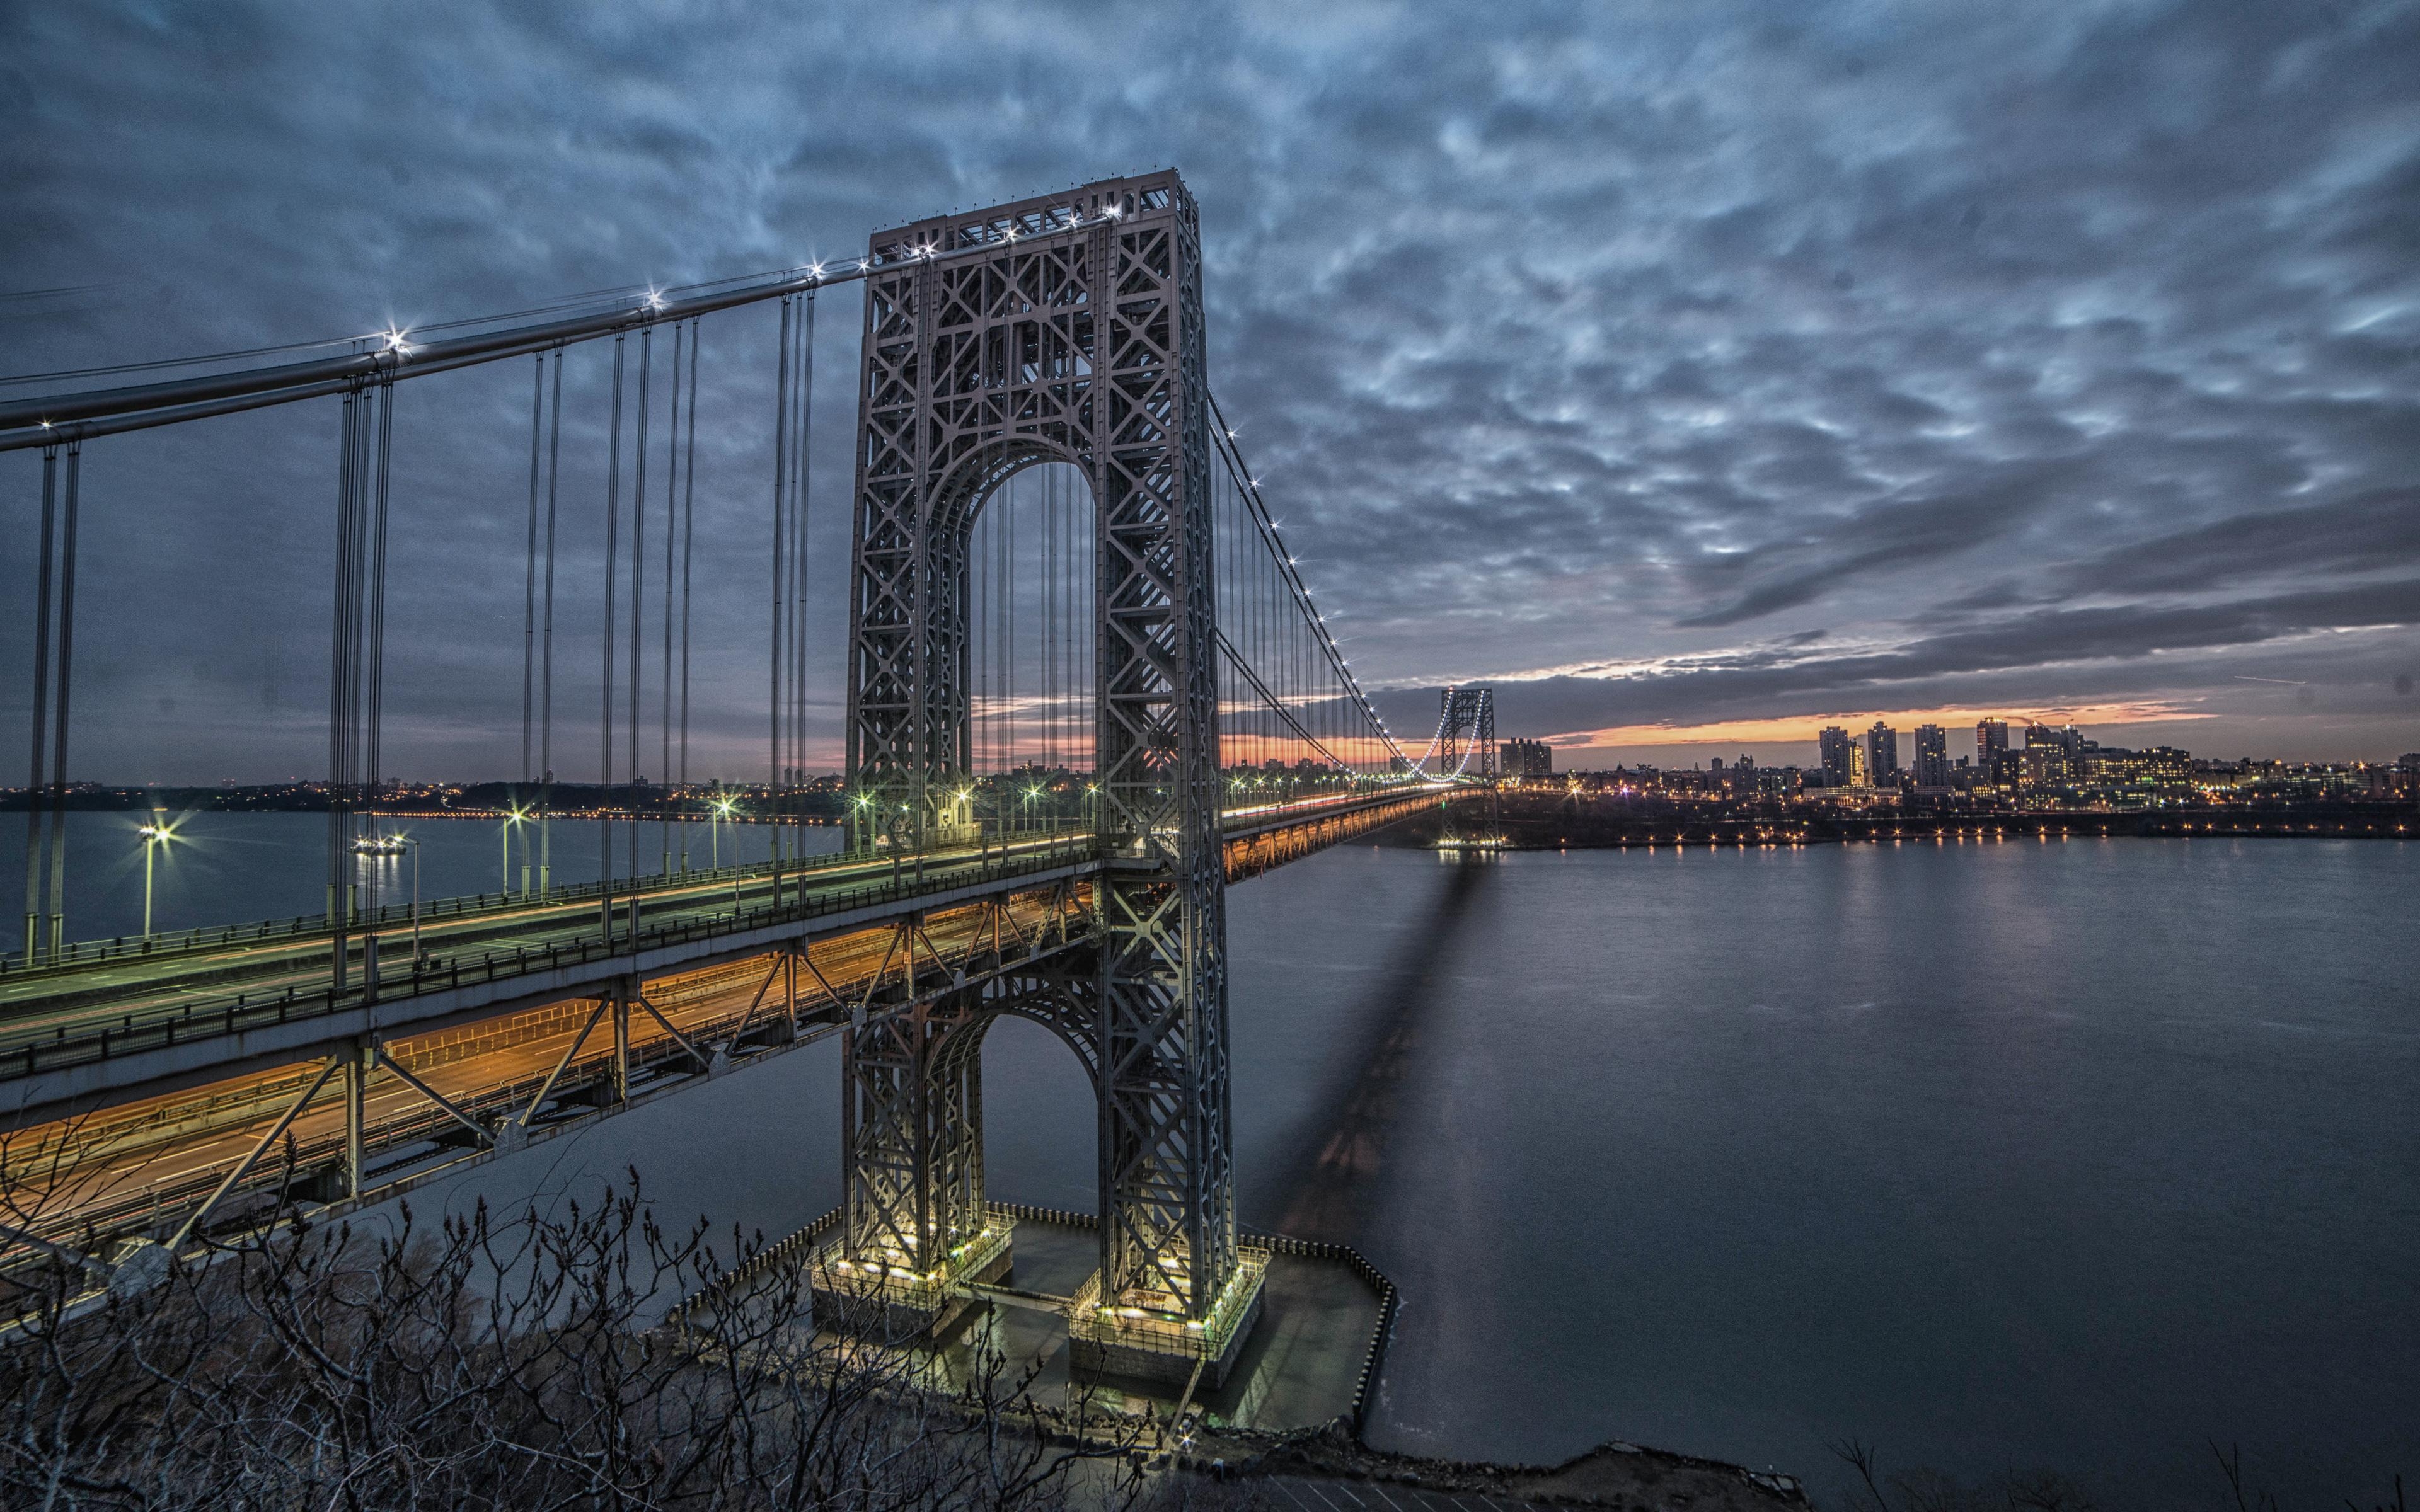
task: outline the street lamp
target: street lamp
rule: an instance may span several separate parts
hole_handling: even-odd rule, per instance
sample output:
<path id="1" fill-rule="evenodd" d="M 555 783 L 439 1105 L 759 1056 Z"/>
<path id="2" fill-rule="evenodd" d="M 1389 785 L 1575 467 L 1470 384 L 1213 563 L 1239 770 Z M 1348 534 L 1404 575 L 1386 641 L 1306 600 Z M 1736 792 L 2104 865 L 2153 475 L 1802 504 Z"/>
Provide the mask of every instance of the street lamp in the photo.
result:
<path id="1" fill-rule="evenodd" d="M 412 880 L 411 912 L 411 970 L 415 976 L 421 971 L 423 961 L 423 950 L 421 932 L 420 852 L 422 841 L 416 838 L 401 837 L 411 848 L 412 859 Z"/>
<path id="2" fill-rule="evenodd" d="M 718 800 L 711 806 L 710 827 L 711 860 L 714 868 L 720 869 L 719 830 L 721 823 L 731 815 L 733 805 L 733 799 L 725 797 Z"/>
<path id="3" fill-rule="evenodd" d="M 528 810 L 514 807 L 506 810 L 500 822 L 500 894 L 510 896 L 510 836 L 512 827 L 520 824 L 527 818 Z"/>
<path id="4" fill-rule="evenodd" d="M 143 936 L 147 943 L 153 933 L 153 858 L 155 851 L 174 838 L 175 826 L 161 820 L 162 810 L 153 810 L 153 821 L 139 827 L 138 833 L 144 843 L 144 868 L 145 872 Z"/>

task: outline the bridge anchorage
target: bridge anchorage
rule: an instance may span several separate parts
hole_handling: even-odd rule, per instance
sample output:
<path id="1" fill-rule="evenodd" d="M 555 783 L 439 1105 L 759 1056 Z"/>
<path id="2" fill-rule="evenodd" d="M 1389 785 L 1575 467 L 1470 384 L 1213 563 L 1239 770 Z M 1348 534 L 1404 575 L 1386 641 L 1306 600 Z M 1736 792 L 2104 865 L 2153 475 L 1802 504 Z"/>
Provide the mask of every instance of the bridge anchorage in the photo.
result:
<path id="1" fill-rule="evenodd" d="M 1098 1098 L 1099 1268 L 1069 1310 L 1075 1367 L 1154 1380 L 1222 1381 L 1259 1313 L 1263 1259 L 1238 1242 L 1233 1185 L 1211 437 L 1196 205 L 1173 171 L 911 224 L 874 236 L 865 307 L 848 659 L 847 768 L 861 825 L 905 818 L 919 844 L 949 843 L 974 831 L 969 555 L 977 517 L 1018 471 L 1054 462 L 1078 471 L 1092 498 L 1094 839 L 1105 867 L 1090 881 L 1090 937 L 1071 959 L 890 1006 L 845 1031 L 846 1206 L 838 1239 L 814 1263 L 819 1287 L 880 1294 L 890 1326 L 944 1327 L 972 1284 L 995 1280 L 1011 1266 L 1011 1226 L 985 1202 L 979 1055 L 985 1028 L 1003 1012 L 1040 1022 L 1077 1052 Z"/>

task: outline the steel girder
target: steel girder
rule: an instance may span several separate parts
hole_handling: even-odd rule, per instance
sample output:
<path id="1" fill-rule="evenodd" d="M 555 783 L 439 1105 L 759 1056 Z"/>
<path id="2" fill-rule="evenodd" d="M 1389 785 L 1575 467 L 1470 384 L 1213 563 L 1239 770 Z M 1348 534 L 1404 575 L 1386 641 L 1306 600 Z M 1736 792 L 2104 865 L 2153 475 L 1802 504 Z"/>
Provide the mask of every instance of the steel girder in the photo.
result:
<path id="1" fill-rule="evenodd" d="M 874 238 L 867 285 L 850 616 L 847 771 L 884 830 L 931 835 L 970 764 L 967 554 L 975 513 L 1011 472 L 1047 460 L 1074 464 L 1090 478 L 1095 508 L 1096 777 L 1100 846 L 1112 866 L 1094 887 L 1098 965 L 1083 1034 L 1099 1091 L 1103 1293 L 1201 1318 L 1235 1270 L 1218 745 L 1210 456 L 1197 208 L 1177 176 L 1168 171 L 908 226 Z M 942 1048 L 970 1010 L 936 1001 L 930 1009 L 851 1036 L 853 1206 L 847 1243 L 895 1242 L 929 1261 L 980 1199 L 980 1076 Z"/>

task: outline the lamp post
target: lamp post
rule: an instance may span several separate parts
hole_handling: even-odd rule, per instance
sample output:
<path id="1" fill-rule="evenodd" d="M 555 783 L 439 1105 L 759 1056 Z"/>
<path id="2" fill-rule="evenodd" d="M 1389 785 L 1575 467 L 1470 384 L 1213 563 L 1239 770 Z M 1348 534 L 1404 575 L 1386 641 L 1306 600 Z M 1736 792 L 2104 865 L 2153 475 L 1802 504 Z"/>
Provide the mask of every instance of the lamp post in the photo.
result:
<path id="1" fill-rule="evenodd" d="M 154 810 L 152 822 L 142 825 L 137 832 L 144 843 L 144 916 L 143 935 L 147 944 L 153 933 L 153 859 L 156 849 L 173 838 L 174 825 L 161 822 L 161 810 Z"/>
<path id="2" fill-rule="evenodd" d="M 417 976 L 422 967 L 423 950 L 421 933 L 420 852 L 422 841 L 416 838 L 404 837 L 412 851 L 412 885 L 411 908 L 411 968 L 413 975 Z"/>
<path id="3" fill-rule="evenodd" d="M 511 891 L 510 847 L 510 834 L 512 827 L 521 823 L 526 816 L 526 810 L 508 809 L 500 820 L 500 894 L 508 897 Z"/>

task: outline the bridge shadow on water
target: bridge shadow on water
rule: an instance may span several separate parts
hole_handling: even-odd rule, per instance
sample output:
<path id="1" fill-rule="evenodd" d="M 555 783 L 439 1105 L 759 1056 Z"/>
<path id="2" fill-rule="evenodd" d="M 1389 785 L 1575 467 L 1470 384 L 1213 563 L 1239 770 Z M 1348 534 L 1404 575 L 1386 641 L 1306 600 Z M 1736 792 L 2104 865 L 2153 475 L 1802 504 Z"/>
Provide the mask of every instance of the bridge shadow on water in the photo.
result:
<path id="1" fill-rule="evenodd" d="M 1357 1009 L 1342 1020 L 1356 1026 L 1357 1042 L 1335 1047 L 1327 1078 L 1310 1106 L 1334 1112 L 1307 1118 L 1292 1139 L 1281 1144 L 1270 1165 L 1277 1177 L 1263 1189 L 1276 1195 L 1269 1210 L 1281 1213 L 1277 1230 L 1295 1238 L 1350 1243 L 1363 1235 L 1383 1194 L 1390 1148 L 1427 1036 L 1433 1032 L 1439 1005 L 1449 995 L 1438 976 L 1455 953 L 1493 868 L 1467 864 L 1452 867 L 1427 918 L 1405 934 L 1406 949 L 1381 972 Z"/>

